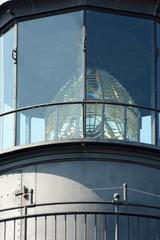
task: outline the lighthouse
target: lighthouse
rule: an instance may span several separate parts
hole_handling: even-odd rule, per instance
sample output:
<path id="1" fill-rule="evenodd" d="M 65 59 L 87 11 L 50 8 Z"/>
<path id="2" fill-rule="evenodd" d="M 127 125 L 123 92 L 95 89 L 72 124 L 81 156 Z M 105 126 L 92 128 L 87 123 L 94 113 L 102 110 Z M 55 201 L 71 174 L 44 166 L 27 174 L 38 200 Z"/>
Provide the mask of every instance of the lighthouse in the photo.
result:
<path id="1" fill-rule="evenodd" d="M 141 240 L 160 240 L 160 131 L 159 127 L 160 119 L 160 50 L 160 2 L 148 0 L 139 1 L 91 0 L 54 1 L 44 0 L 7 0 L 1 1 L 0 8 L 0 240 L 7 240 Z"/>

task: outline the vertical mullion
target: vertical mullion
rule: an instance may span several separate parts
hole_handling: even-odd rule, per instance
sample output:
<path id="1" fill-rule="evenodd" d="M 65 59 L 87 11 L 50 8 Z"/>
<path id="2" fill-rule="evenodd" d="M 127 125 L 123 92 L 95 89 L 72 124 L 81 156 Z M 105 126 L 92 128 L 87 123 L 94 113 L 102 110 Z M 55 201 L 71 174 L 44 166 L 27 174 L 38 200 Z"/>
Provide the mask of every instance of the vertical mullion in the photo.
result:
<path id="1" fill-rule="evenodd" d="M 16 222 L 14 218 L 13 224 L 14 224 L 13 228 L 14 226 L 13 233 L 13 240 L 15 240 L 15 229 L 16 225 L 15 227 Z"/>
<path id="2" fill-rule="evenodd" d="M 102 115 L 101 118 L 101 139 L 104 140 L 104 122 L 105 108 L 105 104 L 103 103 L 100 105 L 102 109 L 101 110 Z"/>
<path id="3" fill-rule="evenodd" d="M 85 215 L 84 218 L 85 216 L 84 223 L 84 240 L 87 240 L 87 215 L 85 213 Z"/>
<path id="4" fill-rule="evenodd" d="M 77 240 L 77 215 L 75 213 L 75 240 Z"/>
<path id="5" fill-rule="evenodd" d="M 57 215 L 55 215 L 55 240 L 57 239 Z"/>
<path id="6" fill-rule="evenodd" d="M 45 216 L 45 240 L 47 240 L 47 216 Z"/>
<path id="7" fill-rule="evenodd" d="M 87 72 L 86 74 L 87 70 L 86 62 L 87 56 L 86 58 L 87 51 L 86 47 L 87 39 L 87 10 L 84 10 L 83 13 L 83 67 L 84 81 L 84 85 L 83 102 L 84 102 L 83 105 L 83 138 L 86 138 L 86 102 L 85 104 L 86 98 L 86 90 Z"/>
<path id="8" fill-rule="evenodd" d="M 17 107 L 17 74 L 18 76 L 17 71 L 17 67 L 18 53 L 17 48 L 18 50 L 18 27 L 16 23 L 14 27 L 15 28 L 14 33 L 14 47 L 16 50 L 16 63 L 14 65 L 14 87 L 13 85 L 14 89 L 14 98 L 13 102 L 14 100 L 13 106 L 15 110 Z M 14 123 L 13 136 L 13 144 L 15 147 L 16 143 L 16 134 L 17 118 L 17 113 L 14 113 L 14 120 L 13 125 Z"/>
<path id="9" fill-rule="evenodd" d="M 37 217 L 35 217 L 35 240 L 37 240 Z"/>
<path id="10" fill-rule="evenodd" d="M 1 80 L 0 85 L 1 83 L 0 89 L 1 93 L 0 106 L 1 111 L 0 112 L 1 114 L 3 111 L 3 46 L 2 42 L 3 40 L 3 36 L 1 36 L 0 39 L 0 43 L 1 47 L 0 45 L 1 53 L 1 63 L 0 67 L 1 65 L 0 70 L 1 68 L 0 75 Z M 3 117 L 0 117 L 0 149 L 2 149 L 2 121 Z"/>
<path id="11" fill-rule="evenodd" d="M 4 221 L 4 240 L 6 240 L 6 221 Z"/>
<path id="12" fill-rule="evenodd" d="M 2 35 L 2 112 L 4 112 L 4 38 Z M 3 150 L 3 132 L 4 134 L 3 128 L 4 120 L 4 116 L 2 117 L 1 128 L 1 144 Z"/>
<path id="13" fill-rule="evenodd" d="M 149 240 L 149 218 L 147 218 L 147 240 Z"/>
<path id="14" fill-rule="evenodd" d="M 94 240 L 97 240 L 97 214 L 95 214 L 95 221 L 94 234 Z"/>
<path id="15" fill-rule="evenodd" d="M 105 229 L 104 240 L 107 240 L 107 215 L 103 215 L 105 216 Z"/>
<path id="16" fill-rule="evenodd" d="M 154 60 L 155 58 L 154 65 L 154 87 L 155 101 L 155 105 L 154 107 L 159 109 L 158 102 L 158 93 L 157 89 L 158 85 L 158 73 L 157 75 L 158 67 L 158 62 L 159 54 L 157 50 L 159 47 L 157 41 L 158 41 L 157 36 L 157 24 L 155 20 L 154 23 Z M 159 116 L 159 112 L 155 112 L 155 144 L 158 145 L 159 131 L 159 120 L 158 122 Z"/>
<path id="17" fill-rule="evenodd" d="M 137 217 L 137 240 L 139 240 L 139 217 Z"/>
<path id="18" fill-rule="evenodd" d="M 157 240 L 160 240 L 160 226 L 159 222 L 160 220 L 158 218 L 157 221 L 157 238 L 158 236 Z"/>
<path id="19" fill-rule="evenodd" d="M 66 223 L 67 220 L 66 213 L 64 217 L 65 225 L 65 231 L 64 232 L 65 236 L 65 240 L 67 239 L 67 221 Z"/>
<path id="20" fill-rule="evenodd" d="M 127 112 L 127 108 L 128 107 L 124 106 L 124 139 L 122 139 L 126 141 L 127 135 L 127 114 L 128 116 Z"/>
<path id="21" fill-rule="evenodd" d="M 127 221 L 128 229 L 127 227 L 128 238 L 127 239 L 129 240 L 130 238 L 130 220 L 128 215 L 127 217 Z"/>
<path id="22" fill-rule="evenodd" d="M 59 120 L 60 122 L 59 115 L 59 108 L 62 107 L 58 105 L 54 106 L 56 107 L 56 140 L 60 139 L 59 138 Z"/>
<path id="23" fill-rule="evenodd" d="M 153 60 L 154 58 L 153 77 L 153 98 L 154 108 L 157 108 L 157 66 L 158 62 L 157 47 L 157 25 L 155 19 L 153 23 L 154 25 L 154 35 L 153 33 L 154 38 L 153 40 L 154 51 L 153 53 L 154 57 Z M 157 145 L 158 143 L 158 130 L 159 132 L 158 125 L 158 118 L 156 110 L 154 113 L 152 111 L 151 115 L 154 120 L 152 120 L 153 122 L 153 126 L 151 126 L 152 128 L 152 137 L 153 139 L 151 143 Z"/>

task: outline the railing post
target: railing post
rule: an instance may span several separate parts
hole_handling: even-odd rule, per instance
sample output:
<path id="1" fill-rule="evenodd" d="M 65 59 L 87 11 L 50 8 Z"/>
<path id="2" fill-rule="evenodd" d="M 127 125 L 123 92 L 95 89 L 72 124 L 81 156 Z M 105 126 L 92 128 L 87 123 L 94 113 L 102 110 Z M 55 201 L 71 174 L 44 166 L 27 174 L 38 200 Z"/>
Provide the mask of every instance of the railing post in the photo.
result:
<path id="1" fill-rule="evenodd" d="M 26 219 L 27 213 L 27 206 L 24 206 L 24 240 L 27 240 L 27 217 Z"/>
<path id="2" fill-rule="evenodd" d="M 128 199 L 128 196 L 127 191 L 128 191 L 127 187 L 127 183 L 124 183 L 123 186 L 123 201 L 126 203 Z"/>
<path id="3" fill-rule="evenodd" d="M 126 140 L 127 136 L 127 123 L 128 125 L 127 120 L 127 108 L 128 107 L 124 106 L 124 140 Z"/>
<path id="4" fill-rule="evenodd" d="M 115 206 L 115 240 L 119 240 L 119 225 L 118 212 L 118 203 L 116 203 Z"/>

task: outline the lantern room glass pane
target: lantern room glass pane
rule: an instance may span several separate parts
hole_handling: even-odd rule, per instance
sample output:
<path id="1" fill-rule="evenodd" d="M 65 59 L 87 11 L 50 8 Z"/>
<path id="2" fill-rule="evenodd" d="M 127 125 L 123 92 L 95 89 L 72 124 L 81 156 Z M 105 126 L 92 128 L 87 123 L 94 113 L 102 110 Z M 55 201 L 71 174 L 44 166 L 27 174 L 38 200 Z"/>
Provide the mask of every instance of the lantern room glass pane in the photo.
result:
<path id="1" fill-rule="evenodd" d="M 83 99 L 83 55 L 82 46 L 83 40 L 82 36 L 83 28 L 83 12 L 79 11 L 75 12 L 42 18 L 32 20 L 19 23 L 18 26 L 18 37 L 19 41 L 18 45 L 19 49 L 18 54 L 18 78 L 17 101 L 17 107 L 22 107 L 36 104 L 40 104 L 52 102 L 63 102 Z"/>
<path id="2" fill-rule="evenodd" d="M 156 27 L 157 27 L 157 54 L 158 52 L 157 57 L 158 57 L 157 60 L 157 90 L 156 88 L 157 92 L 156 90 L 157 94 L 157 108 L 160 109 L 160 26 L 158 23 Z M 157 117 L 158 121 L 157 119 L 158 131 L 157 129 L 158 133 L 157 132 L 158 139 L 158 144 L 160 144 L 160 113 L 157 113 Z"/>
<path id="3" fill-rule="evenodd" d="M 145 19 L 122 16 L 99 12 L 92 11 L 88 11 L 87 18 L 87 69 L 86 98 L 91 99 L 104 100 L 122 103 L 135 104 L 148 107 L 154 106 L 153 86 L 154 80 L 153 75 L 154 65 L 153 44 L 154 28 L 153 21 Z M 144 86 L 145 88 L 145 94 L 144 91 Z"/>
<path id="4" fill-rule="evenodd" d="M 13 110 L 15 105 L 14 98 L 14 70 L 15 64 L 14 66 L 14 61 L 12 58 L 12 52 L 15 47 L 15 29 L 14 27 L 10 29 L 10 30 L 0 37 L 0 112 L 6 112 L 11 111 Z M 0 147 L 1 149 L 5 149 L 13 146 L 14 142 L 14 114 L 10 114 L 3 117 L 0 117 Z"/>
<path id="5" fill-rule="evenodd" d="M 18 62 L 18 75 L 17 98 L 17 107 L 21 107 L 39 104 L 76 101 L 82 100 L 84 94 L 83 59 L 83 12 L 81 11 L 36 19 L 20 23 L 18 27 L 19 31 L 18 37 L 19 41 Z M 43 141 L 72 138 L 77 138 L 81 136 L 83 132 L 79 129 L 83 125 L 79 126 L 78 122 L 82 122 L 82 119 L 76 118 L 81 116 L 81 108 L 67 105 L 63 107 L 53 107 L 29 110 L 17 114 L 17 145 L 21 144 L 25 144 Z M 72 116 L 69 116 L 70 112 Z M 66 132 L 68 128 L 68 134 Z"/>
<path id="6" fill-rule="evenodd" d="M 17 113 L 17 123 L 18 127 L 17 138 L 17 144 L 20 145 L 29 144 L 38 142 L 63 140 L 72 139 L 77 139 L 82 138 L 83 134 L 82 125 L 83 127 L 83 119 L 82 115 L 83 111 L 82 108 L 82 104 L 67 104 L 63 105 L 59 105 L 47 107 L 28 110 Z"/>

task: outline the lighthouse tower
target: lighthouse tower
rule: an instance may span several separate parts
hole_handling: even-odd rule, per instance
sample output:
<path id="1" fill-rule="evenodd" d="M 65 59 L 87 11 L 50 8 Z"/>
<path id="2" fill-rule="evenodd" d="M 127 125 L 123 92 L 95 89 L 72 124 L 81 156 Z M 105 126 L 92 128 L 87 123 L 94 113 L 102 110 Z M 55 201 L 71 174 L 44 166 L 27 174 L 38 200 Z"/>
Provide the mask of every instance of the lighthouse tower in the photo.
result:
<path id="1" fill-rule="evenodd" d="M 160 240 L 160 83 L 160 0 L 131 0 L 127 1 L 105 0 L 101 1 L 95 0 L 54 0 L 2 0 L 0 4 L 0 240 Z"/>

